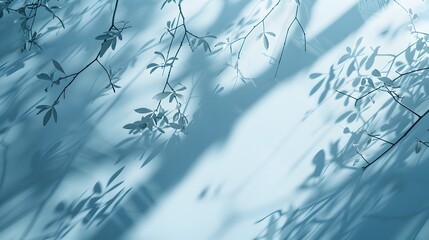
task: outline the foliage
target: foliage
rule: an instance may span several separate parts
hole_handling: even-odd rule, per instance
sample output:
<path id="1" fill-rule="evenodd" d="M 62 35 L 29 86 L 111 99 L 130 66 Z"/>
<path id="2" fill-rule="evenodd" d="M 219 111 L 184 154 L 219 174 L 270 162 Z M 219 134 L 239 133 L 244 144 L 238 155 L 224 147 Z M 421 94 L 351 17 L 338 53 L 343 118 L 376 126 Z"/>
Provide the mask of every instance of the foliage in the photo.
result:
<path id="1" fill-rule="evenodd" d="M 123 167 L 113 173 L 105 185 L 100 182 L 94 184 L 91 194 L 83 194 L 72 202 L 62 201 L 58 203 L 54 210 L 56 217 L 46 224 L 45 229 L 57 228 L 49 237 L 56 239 L 62 239 L 73 229 L 80 224 L 88 227 L 94 224 L 99 225 L 104 222 L 109 215 L 114 212 L 120 203 L 131 190 L 131 188 L 122 187 L 124 181 L 119 182 L 115 181 L 125 168 Z"/>
<path id="2" fill-rule="evenodd" d="M 50 4 L 51 0 L 47 0 L 25 1 L 19 6 L 19 1 L 7 0 L 2 0 L 0 3 L 0 19 L 4 17 L 4 13 L 11 14 L 11 13 L 18 14 L 14 22 L 19 24 L 21 30 L 23 34 L 23 43 L 20 51 L 31 50 L 33 45 L 38 47 L 41 51 L 42 49 L 38 42 L 42 35 L 41 30 L 35 30 L 35 25 L 38 14 L 40 14 L 40 11 L 45 11 L 51 15 L 52 19 L 56 19 L 60 24 L 62 28 L 66 28 L 62 20 L 56 13 L 61 7 L 55 5 L 51 6 Z"/>
<path id="3" fill-rule="evenodd" d="M 320 178 L 333 165 L 341 169 L 366 170 L 395 149 L 403 141 L 415 139 L 414 154 L 422 153 L 424 147 L 429 147 L 428 140 L 418 138 L 422 135 L 427 137 L 427 133 L 417 132 L 418 127 L 427 128 L 424 124 L 429 114 L 429 110 L 427 106 L 429 87 L 428 79 L 429 69 L 429 34 L 418 30 L 415 23 L 420 18 L 413 11 L 394 1 L 400 7 L 407 13 L 410 19 L 409 31 L 414 40 L 405 48 L 395 54 L 383 52 L 383 47 L 379 46 L 369 48 L 364 45 L 364 38 L 360 37 L 353 46 L 347 46 L 342 56 L 324 72 L 310 73 L 309 78 L 315 82 L 309 93 L 310 96 L 317 96 L 319 105 L 332 98 L 341 103 L 346 109 L 344 113 L 336 117 L 335 123 L 343 127 L 344 136 L 333 144 L 327 149 L 320 150 L 313 159 L 321 152 L 329 152 L 332 157 L 327 165 L 322 165 L 323 169 Z M 340 185 L 322 197 L 316 193 L 317 199 L 305 206 L 300 208 L 274 211 L 256 222 L 266 224 L 255 239 L 268 239 L 277 237 L 281 239 L 313 237 L 317 235 L 312 233 L 320 230 L 321 234 L 332 228 L 334 222 L 329 219 L 320 220 L 316 214 L 331 209 L 337 215 L 339 199 L 344 198 L 345 192 L 350 192 L 350 199 L 346 199 L 343 213 L 344 219 L 340 216 L 336 217 L 346 224 L 351 204 L 358 194 L 356 189 L 350 191 L 350 185 Z M 360 209 L 372 209 L 378 202 L 372 207 L 361 197 L 356 206 L 364 206 Z M 338 231 L 350 237 L 349 226 L 344 226 Z M 372 178 L 362 184 L 363 188 L 373 184 L 374 179 Z M 359 184 L 362 174 L 357 172 L 353 176 Z M 341 149 L 339 142 L 343 139 L 347 140 Z"/>
<path id="4" fill-rule="evenodd" d="M 400 142 L 407 138 L 416 138 L 414 153 L 419 153 L 429 146 L 428 139 L 420 139 L 413 135 L 413 130 L 429 115 L 429 110 L 425 104 L 428 100 L 429 85 L 426 80 L 429 72 L 429 34 L 418 30 L 415 23 L 419 20 L 419 16 L 395 1 L 399 6 L 405 10 L 410 19 L 410 31 L 415 40 L 404 49 L 394 54 L 385 53 L 382 46 L 367 47 L 363 37 L 359 38 L 353 46 L 348 46 L 335 64 L 333 64 L 324 72 L 310 74 L 309 78 L 315 82 L 308 95 L 317 97 L 319 106 L 332 97 L 348 109 L 335 119 L 335 123 L 344 127 L 343 134 L 348 137 L 346 147 L 340 151 L 338 141 L 329 149 L 321 149 L 314 159 L 321 158 L 325 161 L 325 152 L 335 156 L 340 156 L 350 162 L 345 163 L 338 160 L 338 165 L 349 167 L 359 166 L 365 170 L 395 148 Z M 199 35 L 189 28 L 181 0 L 159 1 L 160 9 L 175 8 L 175 15 L 160 26 L 166 30 L 159 37 L 157 49 L 154 53 L 155 59 L 143 67 L 153 78 L 162 77 L 159 90 L 153 93 L 153 103 L 144 103 L 141 107 L 134 109 L 137 120 L 122 126 L 131 135 L 139 134 L 149 141 L 159 140 L 159 136 L 166 133 L 171 136 L 170 140 L 164 141 L 146 157 L 142 166 L 146 165 L 181 133 L 186 133 L 187 128 L 192 120 L 186 110 L 188 103 L 188 86 L 184 85 L 182 79 L 174 79 L 175 70 L 185 51 L 200 52 L 209 56 L 228 50 L 230 62 L 224 64 L 235 70 L 235 79 L 247 84 L 251 82 L 256 86 L 251 77 L 246 77 L 240 66 L 243 60 L 242 54 L 248 42 L 253 39 L 266 51 L 270 50 L 280 34 L 271 31 L 270 18 L 275 10 L 285 1 L 266 1 L 265 13 L 261 17 L 240 19 L 235 26 L 237 30 L 224 39 L 217 42 L 217 37 L 209 33 Z M 36 75 L 37 79 L 46 83 L 45 93 L 57 91 L 50 104 L 42 104 L 35 106 L 37 115 L 42 115 L 42 125 L 58 121 L 58 110 L 70 86 L 90 67 L 96 64 L 107 78 L 107 89 L 111 89 L 114 93 L 121 87 L 117 84 L 120 78 L 119 72 L 108 65 L 108 52 L 117 50 L 118 42 L 124 40 L 124 32 L 131 27 L 124 21 L 116 21 L 116 14 L 120 1 L 116 0 L 110 21 L 110 27 L 94 36 L 99 45 L 94 52 L 94 56 L 73 72 L 65 64 L 52 58 L 49 71 L 42 72 Z M 52 235 L 55 238 L 62 238 L 78 224 L 89 226 L 102 223 L 114 210 L 131 189 L 122 188 L 123 182 L 115 182 L 124 168 L 119 168 L 106 183 L 97 182 L 93 187 L 91 193 L 86 193 L 71 202 L 61 201 L 55 208 L 56 217 L 46 225 L 46 229 L 57 228 Z M 65 29 L 63 21 L 57 14 L 59 7 L 50 5 L 52 1 L 46 0 L 24 1 L 19 3 L 11 0 L 0 1 L 0 19 L 6 14 L 16 14 L 23 35 L 24 43 L 21 50 L 34 51 L 33 45 L 42 50 L 39 40 L 43 35 L 42 30 L 35 30 L 35 23 L 40 20 L 37 16 L 40 11 L 45 11 Z M 268 221 L 268 225 L 255 239 L 273 239 L 278 234 L 283 234 L 289 223 L 308 210 L 304 208 L 293 211 L 277 210 L 257 222 Z M 297 0 L 292 2 L 294 13 L 292 20 L 285 25 L 286 33 L 282 39 L 281 52 L 277 58 L 270 58 L 276 66 L 274 78 L 278 76 L 287 43 L 291 33 L 296 28 L 303 39 L 303 50 L 307 50 L 307 36 L 299 17 L 301 3 Z M 220 93 L 224 88 L 217 84 L 215 92 Z M 382 150 L 378 152 L 372 149 L 382 146 Z M 380 120 L 381 111 L 387 116 Z M 353 155 L 344 155 L 352 150 Z M 319 202 L 324 205 L 325 198 Z M 326 168 L 317 173 L 322 174 Z"/>

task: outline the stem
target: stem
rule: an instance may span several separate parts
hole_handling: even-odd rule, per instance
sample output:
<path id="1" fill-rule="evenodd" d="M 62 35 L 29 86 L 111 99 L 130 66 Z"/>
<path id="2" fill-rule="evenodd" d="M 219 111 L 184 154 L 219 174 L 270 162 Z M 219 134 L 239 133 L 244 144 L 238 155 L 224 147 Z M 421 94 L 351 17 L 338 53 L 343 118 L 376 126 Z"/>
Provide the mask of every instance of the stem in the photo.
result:
<path id="1" fill-rule="evenodd" d="M 271 8 L 262 19 L 253 26 L 244 36 L 236 39 L 234 41 L 230 42 L 230 46 L 235 43 L 241 41 L 242 41 L 238 52 L 236 63 L 236 68 L 238 68 L 238 63 L 241 57 L 241 53 L 247 40 L 247 39 L 252 32 L 267 19 L 276 7 L 278 7 L 278 6 L 282 0 L 278 0 L 276 4 L 272 7 Z"/>
<path id="2" fill-rule="evenodd" d="M 417 69 L 404 73 L 401 74 L 391 81 L 393 82 L 397 81 L 400 78 L 404 76 L 409 75 L 414 73 L 423 71 L 428 70 L 429 70 L 429 67 L 426 67 Z M 367 96 L 381 89 L 384 86 L 379 86 L 361 96 L 362 97 L 358 97 L 355 102 L 355 107 L 357 103 L 357 102 Z"/>
<path id="3" fill-rule="evenodd" d="M 297 22 L 303 34 L 304 40 L 304 49 L 306 52 L 306 34 L 303 27 L 298 18 L 299 6 L 301 5 L 297 3 L 295 15 L 293 20 L 292 21 L 289 25 L 285 36 L 282 49 L 278 63 L 275 74 L 275 78 L 277 77 L 279 68 L 282 60 L 286 44 L 290 30 L 294 23 Z"/>
<path id="4" fill-rule="evenodd" d="M 369 163 L 365 157 L 358 151 L 356 151 L 361 158 L 368 164 L 369 164 Z"/>
<path id="5" fill-rule="evenodd" d="M 369 133 L 365 132 L 366 136 L 367 134 L 368 136 L 376 139 L 382 141 L 391 145 L 393 145 L 393 143 L 377 136 Z"/>
<path id="6" fill-rule="evenodd" d="M 392 90 L 389 89 L 385 83 L 384 86 L 386 89 L 388 93 L 393 99 L 394 101 L 407 110 L 415 115 L 419 118 L 421 118 L 421 116 L 417 113 L 408 107 L 406 106 L 402 103 L 393 95 Z"/>
<path id="7" fill-rule="evenodd" d="M 351 95 L 338 90 L 334 90 L 337 92 L 341 94 L 351 98 L 355 100 L 357 100 L 357 98 Z"/>
<path id="8" fill-rule="evenodd" d="M 64 77 L 59 78 L 59 80 L 68 78 L 69 77 L 74 76 L 71 80 L 63 89 L 59 94 L 54 102 L 54 103 L 58 101 L 62 95 L 63 95 L 65 99 L 65 95 L 66 91 L 77 78 L 80 74 L 96 62 L 98 62 L 103 68 L 106 72 L 108 76 L 109 76 L 109 74 L 106 68 L 100 63 L 98 59 L 100 56 L 100 51 L 99 51 L 94 59 L 87 64 L 87 65 L 77 72 L 72 74 L 70 74 Z M 111 25 L 109 29 L 109 31 L 116 27 L 115 26 L 115 19 L 119 0 L 116 0 L 114 10 L 112 16 Z M 109 77 L 109 81 L 111 85 L 114 92 L 115 92 L 115 89 L 113 84 L 111 81 L 110 77 Z"/>
<path id="9" fill-rule="evenodd" d="M 365 170 L 385 155 L 394 147 L 403 139 L 407 136 L 416 125 L 429 113 L 429 109 L 414 122 L 400 138 L 399 138 L 389 147 L 379 155 L 371 162 L 366 166 L 361 168 L 364 170 Z"/>
<path id="10" fill-rule="evenodd" d="M 108 77 L 109 81 L 110 84 L 114 93 L 116 92 L 114 84 L 112 83 L 112 79 L 108 71 L 102 63 L 97 59 L 98 60 L 96 60 L 99 65 L 103 68 Z"/>
<path id="11" fill-rule="evenodd" d="M 170 78 L 172 70 L 175 60 L 173 60 L 170 66 L 167 76 L 162 92 L 166 92 L 165 91 L 168 85 L 171 89 L 172 88 L 170 84 L 169 83 Z M 178 48 L 174 56 L 176 59 L 178 55 L 179 54 L 182 47 L 185 39 L 186 39 L 186 31 L 183 35 Z M 155 111 L 156 111 L 160 108 L 162 100 L 161 99 L 158 103 L 157 107 Z"/>

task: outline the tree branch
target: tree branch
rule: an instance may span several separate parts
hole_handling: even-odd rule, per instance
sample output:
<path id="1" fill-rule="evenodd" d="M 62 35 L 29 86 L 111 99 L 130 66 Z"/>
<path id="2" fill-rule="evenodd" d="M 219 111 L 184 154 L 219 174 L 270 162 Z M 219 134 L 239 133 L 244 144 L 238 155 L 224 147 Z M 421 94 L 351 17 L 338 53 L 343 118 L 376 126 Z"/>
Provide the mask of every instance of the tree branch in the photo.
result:
<path id="1" fill-rule="evenodd" d="M 296 10 L 294 18 L 288 27 L 284 40 L 282 49 L 278 63 L 275 74 L 275 78 L 277 77 L 279 68 L 282 60 L 286 44 L 290 30 L 294 23 L 297 22 L 303 34 L 304 40 L 304 49 L 306 52 L 306 34 L 303 27 L 298 18 L 300 3 L 297 3 L 296 8 Z"/>

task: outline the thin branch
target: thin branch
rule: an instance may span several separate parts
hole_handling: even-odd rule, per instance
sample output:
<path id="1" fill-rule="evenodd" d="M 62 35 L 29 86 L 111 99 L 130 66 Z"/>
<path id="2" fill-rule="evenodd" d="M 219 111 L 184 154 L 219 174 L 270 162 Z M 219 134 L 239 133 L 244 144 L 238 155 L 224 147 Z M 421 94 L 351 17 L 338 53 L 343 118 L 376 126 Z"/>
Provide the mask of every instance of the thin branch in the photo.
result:
<path id="1" fill-rule="evenodd" d="M 236 43 L 241 41 L 240 47 L 238 52 L 237 55 L 237 59 L 236 59 L 234 68 L 236 68 L 238 73 L 239 62 L 241 58 L 241 54 L 248 38 L 251 34 L 259 25 L 263 24 L 265 20 L 269 17 L 274 10 L 274 9 L 278 7 L 282 0 L 278 0 L 275 5 L 273 5 L 269 11 L 265 14 L 263 18 L 256 23 L 243 37 L 240 37 L 230 42 L 229 41 L 229 46 L 232 53 L 232 45 Z"/>
<path id="2" fill-rule="evenodd" d="M 349 94 L 343 92 L 335 89 L 336 92 L 340 94 L 344 95 L 351 98 L 355 100 L 357 100 L 357 98 Z"/>
<path id="3" fill-rule="evenodd" d="M 426 142 L 419 139 L 416 140 L 421 143 L 427 147 L 429 147 L 429 142 Z"/>
<path id="4" fill-rule="evenodd" d="M 165 92 L 167 87 L 170 86 L 170 88 L 172 88 L 170 84 L 169 83 L 172 70 L 175 60 L 174 58 L 170 66 L 164 86 L 162 92 Z M 186 38 L 186 32 L 185 35 L 184 33 L 180 42 L 177 50 L 174 56 L 176 59 L 179 54 L 184 42 Z M 161 99 L 158 103 L 156 110 L 158 110 L 160 108 L 162 100 Z M 179 110 L 180 112 L 180 109 Z"/>
<path id="5" fill-rule="evenodd" d="M 97 60 L 97 62 L 103 69 L 107 75 L 109 80 L 109 82 L 111 86 L 114 93 L 116 92 L 115 87 L 115 86 L 112 81 L 112 75 L 111 77 L 109 72 L 103 64 L 97 59 L 96 62 Z"/>
<path id="6" fill-rule="evenodd" d="M 378 135 L 371 134 L 367 132 L 365 132 L 363 133 L 372 138 L 374 138 L 378 140 L 382 141 L 391 145 L 393 145 L 393 143 L 382 138 L 377 136 Z"/>
<path id="7" fill-rule="evenodd" d="M 255 222 L 255 224 L 257 224 L 261 222 L 267 218 L 275 214 L 279 214 L 279 216 L 281 216 L 285 213 L 282 212 L 282 210 L 277 210 L 273 212 L 272 212 L 264 217 Z"/>
<path id="8" fill-rule="evenodd" d="M 277 77 L 279 68 L 282 60 L 286 44 L 290 30 L 294 23 L 297 22 L 303 34 L 304 40 L 304 49 L 306 52 L 306 34 L 302 25 L 298 18 L 298 16 L 300 4 L 298 3 L 296 6 L 296 10 L 294 18 L 290 24 L 289 25 L 285 36 L 281 53 L 279 59 L 275 74 L 275 78 Z"/>
<path id="9" fill-rule="evenodd" d="M 359 156 L 368 164 L 370 164 L 364 156 L 358 151 L 356 151 Z"/>
<path id="10" fill-rule="evenodd" d="M 425 68 L 421 68 L 410 71 L 405 73 L 399 74 L 399 76 L 398 76 L 391 81 L 394 82 L 401 78 L 401 77 L 412 74 L 417 72 L 426 71 L 424 70 L 429 70 L 429 67 L 423 67 Z M 385 86 L 379 86 L 357 98 L 355 102 L 355 106 L 356 105 L 358 101 L 375 92 L 379 90 Z"/>
<path id="11" fill-rule="evenodd" d="M 80 74 L 96 62 L 97 62 L 101 65 L 108 75 L 109 75 L 106 68 L 101 64 L 98 60 L 100 56 L 101 50 L 99 50 L 95 58 L 87 64 L 87 65 L 77 72 L 68 75 L 64 77 L 59 78 L 59 80 L 67 78 L 73 76 L 69 83 L 66 85 L 58 95 L 54 103 L 58 101 L 59 101 L 62 95 L 65 99 L 66 90 L 70 87 Z M 119 1 L 120 0 L 116 0 L 114 10 L 112 16 L 112 23 L 109 29 L 109 31 L 116 27 L 114 23 L 118 5 Z M 112 86 L 113 91 L 115 92 L 115 89 L 112 83 L 110 77 L 109 80 Z M 103 43 L 106 41 L 105 39 Z"/>
<path id="12" fill-rule="evenodd" d="M 397 99 L 398 98 L 394 96 L 392 90 L 389 89 L 385 83 L 384 86 L 386 89 L 388 94 L 392 97 L 394 101 L 407 110 L 418 117 L 419 118 L 421 118 L 421 115 L 420 115 L 402 103 Z"/>
<path id="13" fill-rule="evenodd" d="M 385 155 L 393 148 L 410 133 L 413 128 L 427 115 L 429 114 L 429 109 L 409 127 L 406 132 L 403 133 L 401 137 L 400 137 L 390 146 L 379 155 L 371 162 L 366 166 L 361 168 L 364 170 L 365 170 L 370 166 L 380 159 Z"/>
<path id="14" fill-rule="evenodd" d="M 119 0 L 116 0 L 115 3 L 114 9 L 113 11 L 111 23 L 111 27 L 108 29 L 111 30 L 114 28 L 115 28 L 115 20 L 118 6 Z"/>

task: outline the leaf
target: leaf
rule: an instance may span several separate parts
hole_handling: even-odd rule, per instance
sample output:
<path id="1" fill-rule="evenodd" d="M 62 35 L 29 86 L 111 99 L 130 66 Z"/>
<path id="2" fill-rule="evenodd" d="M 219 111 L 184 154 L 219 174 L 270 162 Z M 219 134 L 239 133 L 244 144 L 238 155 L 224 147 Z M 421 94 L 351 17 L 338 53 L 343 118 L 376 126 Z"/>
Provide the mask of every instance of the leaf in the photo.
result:
<path id="1" fill-rule="evenodd" d="M 52 80 L 49 75 L 45 73 L 40 73 L 42 74 L 38 74 L 37 77 L 38 78 L 43 80 L 47 80 L 52 81 Z"/>
<path id="2" fill-rule="evenodd" d="M 226 42 L 220 42 L 216 44 L 215 45 L 214 47 L 222 46 L 222 48 L 224 48 L 228 45 L 227 44 Z"/>
<path id="3" fill-rule="evenodd" d="M 355 61 L 352 61 L 349 66 L 347 70 L 347 77 L 349 77 L 353 72 L 356 68 L 355 67 Z"/>
<path id="4" fill-rule="evenodd" d="M 202 38 L 198 38 L 198 41 L 197 46 L 199 46 L 203 43 L 204 39 Z"/>
<path id="5" fill-rule="evenodd" d="M 136 129 L 137 127 L 135 124 L 131 123 L 132 124 L 127 124 L 122 127 L 125 129 Z"/>
<path id="6" fill-rule="evenodd" d="M 59 203 L 55 208 L 55 212 L 60 212 L 64 211 L 66 207 L 66 203 L 63 201 Z"/>
<path id="7" fill-rule="evenodd" d="M 57 112 L 55 108 L 53 107 L 52 106 L 52 111 L 55 122 L 57 122 Z"/>
<path id="8" fill-rule="evenodd" d="M 96 193 L 101 193 L 102 191 L 102 187 L 100 182 L 98 182 L 94 185 L 93 190 L 93 192 Z"/>
<path id="9" fill-rule="evenodd" d="M 265 33 L 271 36 L 276 37 L 276 34 L 273 32 L 267 32 Z"/>
<path id="10" fill-rule="evenodd" d="M 162 58 L 165 63 L 165 58 L 163 54 L 161 52 L 157 51 L 154 52 L 154 53 Z"/>
<path id="11" fill-rule="evenodd" d="M 319 81 L 312 89 L 309 94 L 309 96 L 313 95 L 321 86 L 324 80 L 325 79 L 323 79 Z"/>
<path id="12" fill-rule="evenodd" d="M 50 105 L 39 105 L 35 107 L 38 109 L 47 109 L 51 107 Z"/>
<path id="13" fill-rule="evenodd" d="M 311 79 L 314 79 L 319 77 L 323 74 L 319 73 L 313 73 L 309 75 L 310 80 Z"/>
<path id="14" fill-rule="evenodd" d="M 347 111 L 349 112 L 346 112 L 339 117 L 336 121 L 336 123 L 337 123 L 343 120 L 353 112 L 351 111 Z"/>
<path id="15" fill-rule="evenodd" d="M 417 51 L 421 51 L 425 45 L 425 42 L 424 44 L 423 39 L 419 39 L 416 44 L 416 49 Z"/>
<path id="16" fill-rule="evenodd" d="M 88 224 L 93 217 L 95 215 L 99 208 L 97 207 L 95 207 L 91 209 L 83 219 L 82 222 L 82 224 Z"/>
<path id="17" fill-rule="evenodd" d="M 187 89 L 186 86 L 182 86 L 182 87 L 176 90 L 177 91 L 183 91 Z"/>
<path id="18" fill-rule="evenodd" d="M 110 178 L 107 183 L 107 186 L 109 186 L 119 175 L 123 170 L 125 166 L 121 168 L 114 173 Z"/>
<path id="19" fill-rule="evenodd" d="M 157 65 L 156 67 L 153 67 L 150 72 L 151 75 L 155 70 L 159 69 L 158 68 Z"/>
<path id="20" fill-rule="evenodd" d="M 358 65 L 359 66 L 363 66 L 366 61 L 367 61 L 368 57 L 369 56 L 365 56 L 365 57 L 361 59 Z"/>
<path id="21" fill-rule="evenodd" d="M 152 98 L 159 101 L 169 96 L 172 92 L 168 92 L 168 91 L 166 92 L 162 92 L 157 94 Z"/>
<path id="22" fill-rule="evenodd" d="M 113 38 L 112 41 L 111 47 L 113 51 L 114 49 L 115 51 L 117 40 L 117 38 Z"/>
<path id="23" fill-rule="evenodd" d="M 409 65 L 412 65 L 414 58 L 415 53 L 414 49 L 413 51 L 411 51 L 411 47 L 408 47 L 405 53 L 405 56 L 407 61 Z"/>
<path id="24" fill-rule="evenodd" d="M 345 54 L 339 59 L 338 64 L 340 64 L 344 62 L 350 58 L 350 55 L 349 54 Z"/>
<path id="25" fill-rule="evenodd" d="M 335 77 L 335 72 L 334 67 L 335 66 L 331 65 L 329 75 L 328 81 L 330 81 L 334 79 Z"/>
<path id="26" fill-rule="evenodd" d="M 112 40 L 108 40 L 104 42 L 103 42 L 101 46 L 101 48 L 99 52 L 99 56 L 102 57 L 109 48 L 112 42 Z"/>
<path id="27" fill-rule="evenodd" d="M 99 205 L 98 200 L 99 200 L 102 198 L 99 196 L 95 197 L 93 197 L 89 200 L 88 205 L 90 208 L 97 207 Z"/>
<path id="28" fill-rule="evenodd" d="M 145 108 L 137 108 L 139 109 L 135 109 L 135 112 L 143 114 L 153 112 L 151 109 Z"/>
<path id="29" fill-rule="evenodd" d="M 381 77 L 381 74 L 379 70 L 375 69 L 372 71 L 372 75 L 376 77 Z"/>
<path id="30" fill-rule="evenodd" d="M 372 54 L 368 59 L 365 65 L 365 69 L 368 70 L 372 67 L 375 61 L 375 59 L 376 55 L 377 57 L 378 51 L 380 47 L 379 46 L 377 47 L 376 48 Z"/>
<path id="31" fill-rule="evenodd" d="M 180 125 L 179 125 L 176 123 L 170 123 L 169 126 L 174 129 L 178 129 L 177 130 L 181 129 Z"/>
<path id="32" fill-rule="evenodd" d="M 388 85 L 393 85 L 394 82 L 389 78 L 387 77 L 381 77 L 378 79 Z"/>
<path id="33" fill-rule="evenodd" d="M 415 152 L 418 153 L 421 151 L 421 147 L 420 142 L 417 141 L 415 147 Z"/>
<path id="34" fill-rule="evenodd" d="M 324 101 L 328 93 L 329 87 L 329 81 L 327 85 L 327 86 L 320 96 L 318 102 L 319 104 L 322 103 L 323 99 Z"/>
<path id="35" fill-rule="evenodd" d="M 165 131 L 159 127 L 157 127 L 157 130 L 162 133 L 165 133 Z"/>
<path id="36" fill-rule="evenodd" d="M 350 47 L 346 47 L 346 52 L 350 54 L 351 54 L 351 48 Z"/>
<path id="37" fill-rule="evenodd" d="M 124 181 L 122 181 L 118 183 L 109 188 L 105 193 L 105 194 L 109 192 L 110 192 L 124 183 Z"/>
<path id="38" fill-rule="evenodd" d="M 78 203 L 75 206 L 75 203 L 79 200 L 77 200 L 70 205 L 70 214 L 72 218 L 76 216 L 79 212 L 80 213 L 83 208 L 89 199 L 90 198 L 87 198 L 83 199 Z"/>
<path id="39" fill-rule="evenodd" d="M 203 45 L 205 52 L 211 52 L 211 50 L 210 46 L 207 42 L 207 41 L 204 40 L 203 43 Z"/>
<path id="40" fill-rule="evenodd" d="M 264 34 L 263 42 L 264 44 L 265 49 L 268 50 L 269 46 L 269 42 L 268 37 Z"/>
<path id="41" fill-rule="evenodd" d="M 352 122 L 357 119 L 358 115 L 357 113 L 355 113 L 351 114 L 347 119 L 347 122 L 351 123 Z"/>
<path id="42" fill-rule="evenodd" d="M 363 37 L 361 37 L 357 40 L 355 48 L 357 49 L 360 45 L 362 43 Z"/>
<path id="43" fill-rule="evenodd" d="M 183 101 L 185 101 L 185 99 L 184 95 L 180 94 L 177 94 L 176 97 Z"/>
<path id="44" fill-rule="evenodd" d="M 108 34 L 103 34 L 98 36 L 94 39 L 99 40 L 105 40 L 111 38 L 112 36 Z"/>
<path id="45" fill-rule="evenodd" d="M 51 117 L 52 113 L 52 109 L 48 110 L 50 111 L 47 111 L 43 119 L 43 125 L 46 126 L 46 125 L 49 121 Z"/>
<path id="46" fill-rule="evenodd" d="M 55 68 L 59 71 L 65 74 L 65 72 L 60 64 L 60 63 L 53 59 L 52 58 L 52 62 Z"/>
<path id="47" fill-rule="evenodd" d="M 372 88 L 376 88 L 374 84 L 372 79 L 371 78 L 367 78 L 368 83 Z"/>

